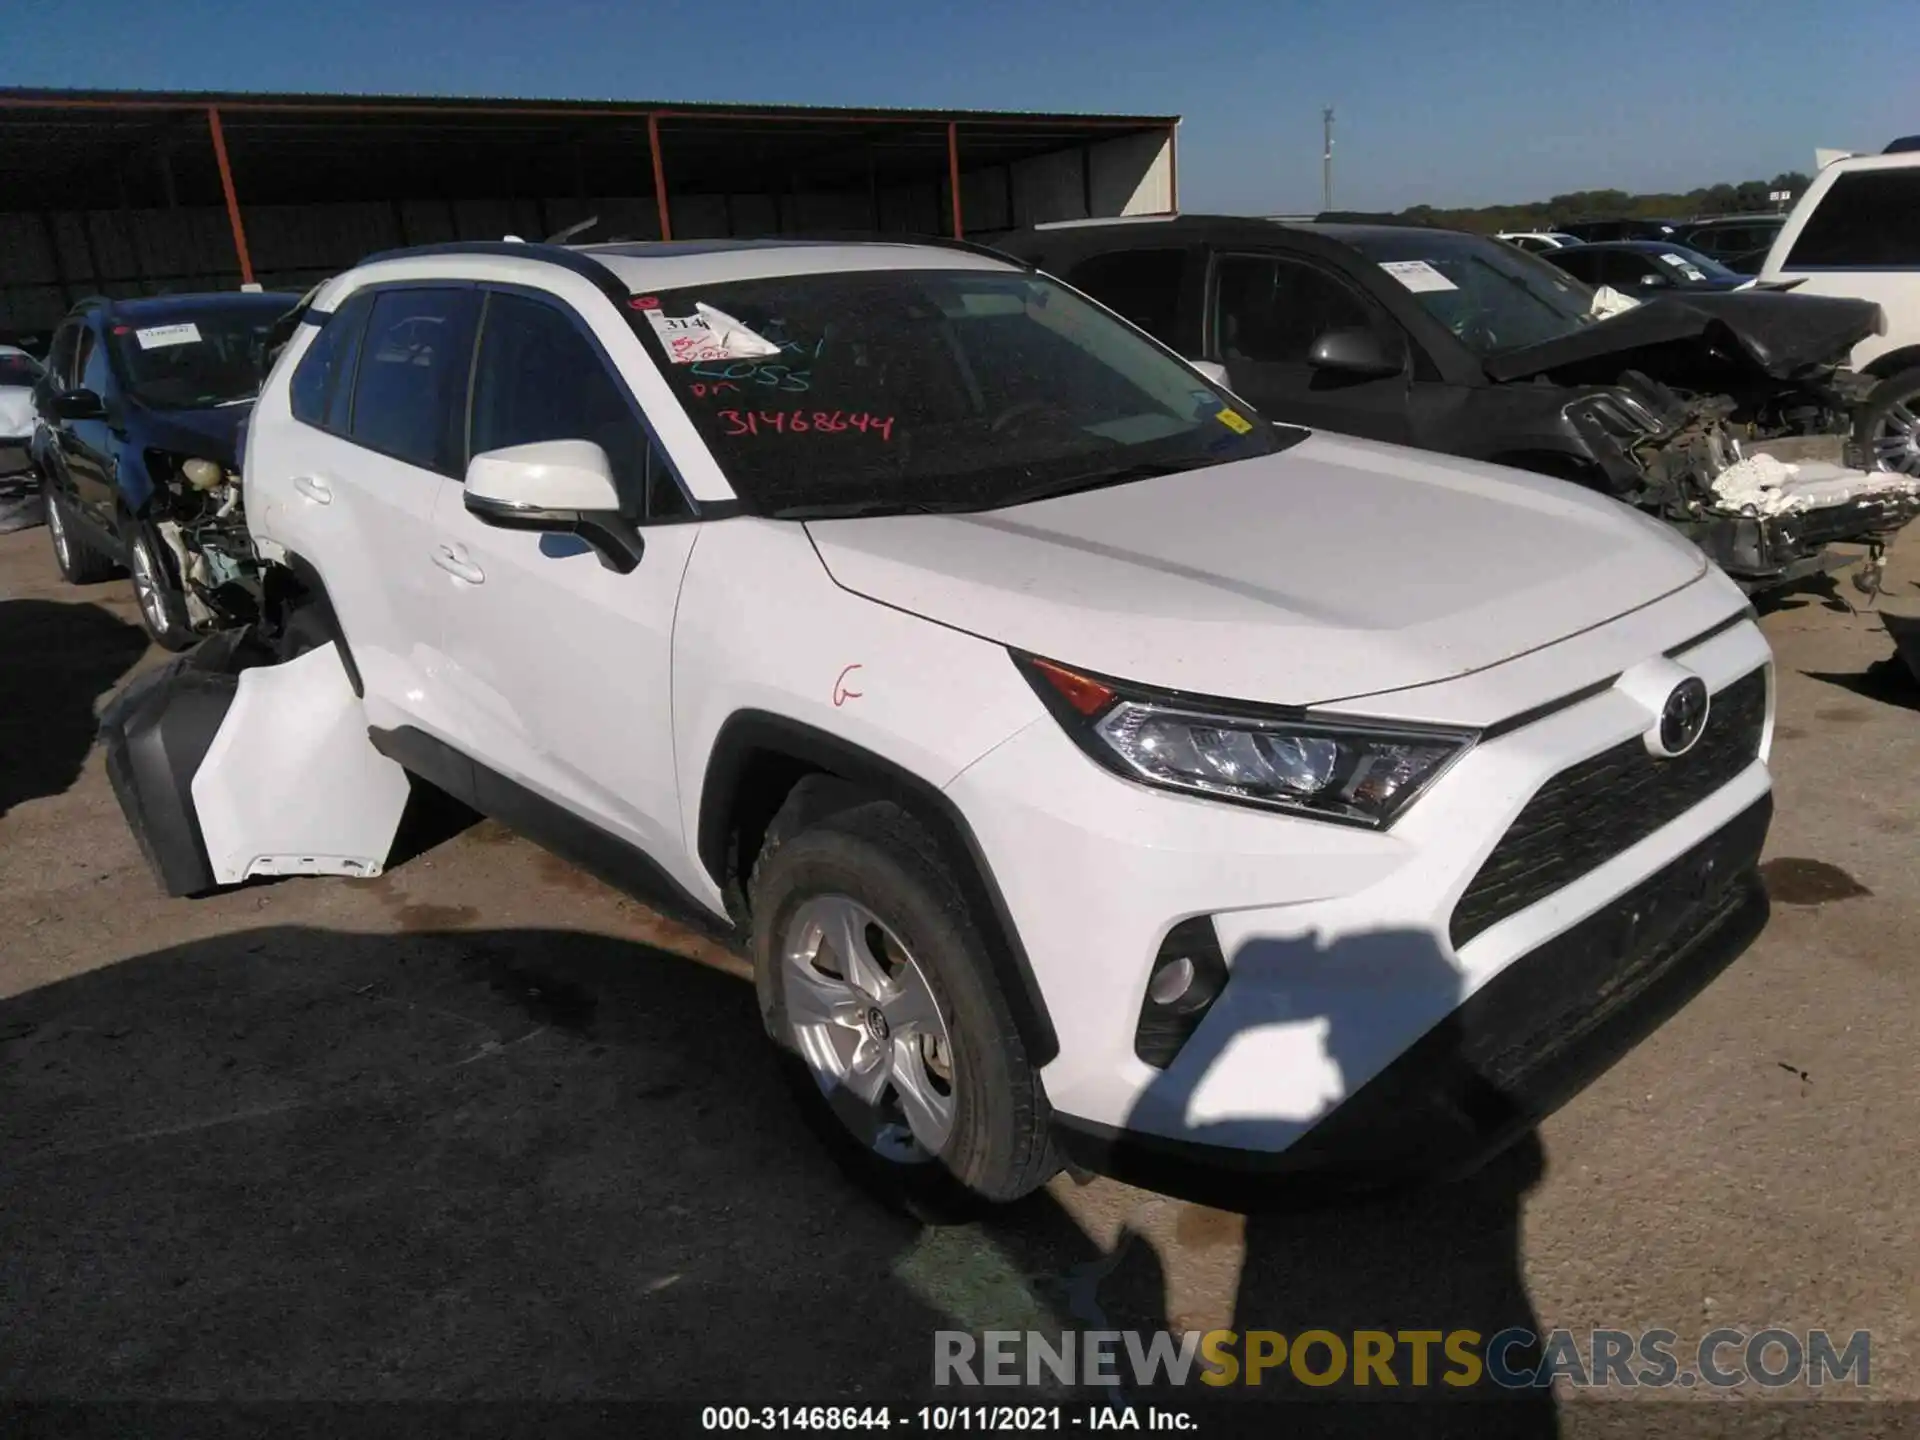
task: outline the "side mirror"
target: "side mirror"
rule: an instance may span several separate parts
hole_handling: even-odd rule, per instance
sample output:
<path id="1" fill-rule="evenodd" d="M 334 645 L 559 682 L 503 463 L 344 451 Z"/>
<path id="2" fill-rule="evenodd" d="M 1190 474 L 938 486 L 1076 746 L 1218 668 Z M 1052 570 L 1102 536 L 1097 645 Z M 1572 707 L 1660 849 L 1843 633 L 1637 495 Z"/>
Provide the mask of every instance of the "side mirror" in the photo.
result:
<path id="1" fill-rule="evenodd" d="M 473 455 L 465 476 L 464 505 L 481 522 L 503 529 L 576 534 L 593 548 L 606 567 L 624 575 L 635 569 L 643 553 L 642 537 L 620 513 L 620 501 L 607 456 L 598 444 L 582 440 L 541 441 Z"/>
<path id="2" fill-rule="evenodd" d="M 1308 363 L 1314 369 L 1338 372 L 1357 377 L 1383 377 L 1399 374 L 1405 366 L 1404 350 L 1371 328 L 1354 327 L 1326 331 L 1315 340 L 1309 352 Z"/>
<path id="3" fill-rule="evenodd" d="M 1188 362 L 1194 370 L 1210 381 L 1223 387 L 1230 387 L 1229 375 L 1226 367 L 1220 363 L 1205 360 L 1193 359 Z"/>
<path id="4" fill-rule="evenodd" d="M 85 389 L 74 389 L 56 393 L 52 398 L 51 407 L 53 415 L 57 418 L 69 421 L 97 420 L 106 418 L 106 411 L 101 397 L 95 392 Z"/>

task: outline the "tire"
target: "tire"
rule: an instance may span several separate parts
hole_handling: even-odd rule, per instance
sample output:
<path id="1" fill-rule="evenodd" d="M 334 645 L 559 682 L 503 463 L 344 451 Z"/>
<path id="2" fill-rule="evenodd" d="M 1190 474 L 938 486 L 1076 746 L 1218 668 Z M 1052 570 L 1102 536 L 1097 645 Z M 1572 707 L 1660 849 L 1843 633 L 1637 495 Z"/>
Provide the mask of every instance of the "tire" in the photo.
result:
<path id="1" fill-rule="evenodd" d="M 113 558 L 88 539 L 75 520 L 71 508 L 63 497 L 49 489 L 46 493 L 46 523 L 58 570 L 65 580 L 75 585 L 90 585 L 112 578 L 120 568 Z"/>
<path id="2" fill-rule="evenodd" d="M 883 800 L 860 803 L 786 837 L 782 829 L 795 811 L 792 800 L 771 828 L 750 882 L 756 986 L 766 1030 L 785 1054 L 789 1077 L 807 1120 L 856 1178 L 883 1198 L 928 1221 L 967 1218 L 985 1202 L 1010 1202 L 1038 1188 L 1060 1167 L 1050 1144 L 1050 1107 L 986 963 L 981 937 L 935 842 L 900 806 Z M 868 984 L 863 997 L 844 983 L 847 971 L 866 966 L 887 971 L 887 986 Z M 877 1105 L 863 1104 L 858 1090 L 883 1069 Z M 849 968 L 828 933 L 838 932 L 859 955 Z M 824 1018 L 823 995 L 843 1006 L 832 1021 Z M 841 1081 L 858 1066 L 865 1079 Z"/>
<path id="3" fill-rule="evenodd" d="M 128 557 L 130 580 L 143 627 L 157 644 L 172 652 L 188 650 L 200 638 L 192 628 L 174 557 L 152 524 L 127 517 L 122 520 L 121 533 Z"/>
<path id="4" fill-rule="evenodd" d="M 1876 467 L 1920 479 L 1920 366 L 1899 372 L 1878 384 L 1857 417 L 1855 437 Z"/>

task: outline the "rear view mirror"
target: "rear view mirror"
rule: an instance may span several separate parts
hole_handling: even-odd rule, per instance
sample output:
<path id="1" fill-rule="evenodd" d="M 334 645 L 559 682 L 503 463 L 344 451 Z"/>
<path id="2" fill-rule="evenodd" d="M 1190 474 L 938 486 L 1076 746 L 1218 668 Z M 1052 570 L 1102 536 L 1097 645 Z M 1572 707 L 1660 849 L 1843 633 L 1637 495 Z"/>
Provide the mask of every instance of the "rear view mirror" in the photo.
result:
<path id="1" fill-rule="evenodd" d="M 69 421 L 95 420 L 105 418 L 105 405 L 98 394 L 87 389 L 73 389 L 57 393 L 51 400 L 51 409 L 56 418 Z"/>
<path id="2" fill-rule="evenodd" d="M 635 569 L 643 553 L 643 539 L 621 515 L 619 496 L 607 457 L 600 445 L 580 439 L 536 442 L 473 455 L 466 473 L 464 500 L 466 509 L 483 523 L 505 529 L 575 534 L 592 546 L 605 566 L 623 574 Z"/>
<path id="3" fill-rule="evenodd" d="M 1400 373 L 1405 366 L 1404 349 L 1368 327 L 1353 327 L 1326 331 L 1315 340 L 1308 354 L 1308 364 L 1315 369 L 1337 372 L 1358 377 L 1384 377 Z"/>
<path id="4" fill-rule="evenodd" d="M 1640 279 L 1640 285 L 1644 287 L 1664 287 L 1671 283 L 1665 276 L 1654 274 L 1645 274 Z"/>

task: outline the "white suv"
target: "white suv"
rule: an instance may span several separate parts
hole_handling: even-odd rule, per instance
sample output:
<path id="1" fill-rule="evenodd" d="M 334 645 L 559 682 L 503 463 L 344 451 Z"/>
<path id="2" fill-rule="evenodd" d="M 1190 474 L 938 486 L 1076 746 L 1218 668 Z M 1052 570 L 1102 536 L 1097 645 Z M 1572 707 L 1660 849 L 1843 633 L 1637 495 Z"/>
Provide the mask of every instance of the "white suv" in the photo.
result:
<path id="1" fill-rule="evenodd" d="M 1004 1200 L 1034 1188 L 1066 1160 L 1234 1204 L 1262 1173 L 1388 1182 L 1462 1164 L 1522 1132 L 1740 952 L 1766 916 L 1755 868 L 1769 819 L 1770 656 L 1737 588 L 1673 533 L 1607 498 L 1510 470 L 1270 425 L 1137 330 L 1041 273 L 962 245 L 735 242 L 585 247 L 468 244 L 377 257 L 319 289 L 253 411 L 244 502 L 261 553 L 280 563 L 281 663 L 255 663 L 211 703 L 208 674 L 241 667 L 231 645 L 123 702 L 109 719 L 109 768 L 154 862 L 180 891 L 272 872 L 377 870 L 411 771 L 607 874 L 727 925 L 752 956 L 767 1030 L 787 1050 L 811 1116 L 879 1176 Z"/>
<path id="2" fill-rule="evenodd" d="M 1885 322 L 1879 333 L 1859 343 L 1851 354 L 1854 369 L 1879 381 L 1859 415 L 1857 434 L 1880 467 L 1920 477 L 1920 152 L 1910 150 L 1841 159 L 1820 171 L 1782 226 L 1758 274 L 1763 288 L 1791 288 L 1799 293 L 1859 297 L 1879 303 Z"/>

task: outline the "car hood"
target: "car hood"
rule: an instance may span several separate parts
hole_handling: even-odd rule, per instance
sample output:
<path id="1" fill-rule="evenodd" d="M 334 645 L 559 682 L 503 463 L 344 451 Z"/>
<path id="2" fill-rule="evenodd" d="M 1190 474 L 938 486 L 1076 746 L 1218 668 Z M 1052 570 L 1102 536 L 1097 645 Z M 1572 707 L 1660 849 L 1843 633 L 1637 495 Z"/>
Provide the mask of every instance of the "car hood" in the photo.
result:
<path id="1" fill-rule="evenodd" d="M 1693 291 L 1646 300 L 1634 308 L 1552 340 L 1488 357 L 1483 368 L 1492 379 L 1503 382 L 1580 369 L 1600 361 L 1613 369 L 1636 368 L 1659 377 L 1658 348 L 1679 345 L 1683 355 L 1708 347 L 1739 359 L 1772 378 L 1786 379 L 1811 370 L 1844 364 L 1854 344 L 1885 329 L 1881 307 L 1870 301 L 1758 291 Z"/>
<path id="2" fill-rule="evenodd" d="M 808 522 L 816 548 L 835 581 L 854 593 L 1015 648 L 1110 676 L 1217 696 L 1296 706 L 1436 682 L 1487 667 L 1598 625 L 1693 582 L 1707 564 L 1695 546 L 1625 506 L 1559 480 L 1370 442 L 1316 435 L 1279 454 L 985 513 L 875 517 Z"/>
<path id="3" fill-rule="evenodd" d="M 129 415 L 129 430 L 142 448 L 153 448 L 211 460 L 230 468 L 238 468 L 238 438 L 253 402 L 199 410 L 159 410 L 141 407 Z"/>

